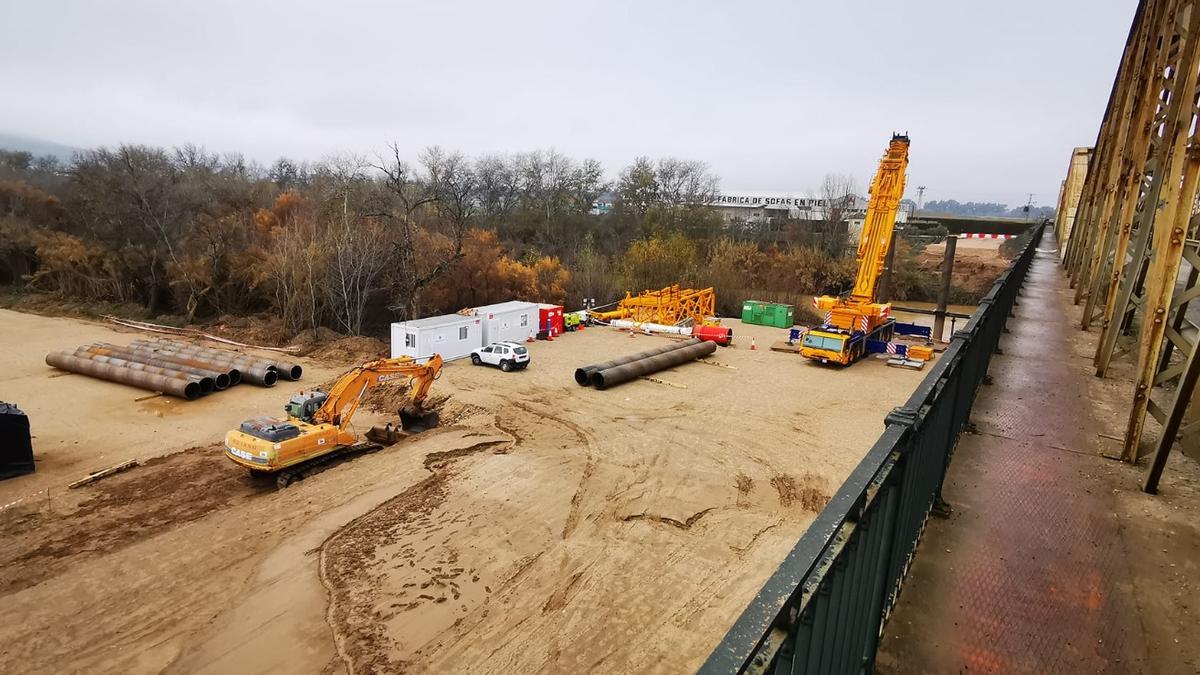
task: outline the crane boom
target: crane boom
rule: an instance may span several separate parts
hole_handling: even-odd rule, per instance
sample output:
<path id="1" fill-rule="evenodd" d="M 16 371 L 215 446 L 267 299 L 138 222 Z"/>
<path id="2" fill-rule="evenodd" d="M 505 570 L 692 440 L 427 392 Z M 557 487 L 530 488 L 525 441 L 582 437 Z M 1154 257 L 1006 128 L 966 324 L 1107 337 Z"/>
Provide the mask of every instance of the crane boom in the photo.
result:
<path id="1" fill-rule="evenodd" d="M 881 161 L 870 187 L 870 197 L 857 254 L 858 270 L 851 300 L 861 302 L 875 302 L 878 282 L 884 267 L 899 206 L 904 193 L 908 160 L 909 138 L 905 135 L 893 135 L 887 151 Z"/>
<path id="2" fill-rule="evenodd" d="M 823 362 L 847 365 L 863 357 L 867 352 L 867 340 L 888 341 L 892 337 L 894 321 L 890 316 L 890 305 L 876 302 L 877 287 L 884 268 L 900 202 L 903 196 L 910 141 L 907 135 L 894 134 L 871 183 L 871 194 L 857 253 L 858 269 L 853 290 L 845 295 L 815 297 L 813 307 L 824 314 L 824 324 L 805 334 L 800 350 L 802 356 Z"/>

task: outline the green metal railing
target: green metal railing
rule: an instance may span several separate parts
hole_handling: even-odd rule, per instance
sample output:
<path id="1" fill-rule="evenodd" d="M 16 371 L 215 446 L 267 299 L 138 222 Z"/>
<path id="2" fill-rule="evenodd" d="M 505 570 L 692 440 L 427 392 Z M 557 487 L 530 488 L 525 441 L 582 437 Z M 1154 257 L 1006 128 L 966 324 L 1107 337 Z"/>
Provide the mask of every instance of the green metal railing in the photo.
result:
<path id="1" fill-rule="evenodd" d="M 945 507 L 940 494 L 944 476 L 987 370 L 1035 254 L 1045 225 L 1028 230 L 1026 244 L 1008 270 L 998 279 L 964 328 L 959 330 L 908 401 L 888 415 L 880 437 L 700 668 L 702 673 L 762 672 L 783 673 L 870 673 L 883 627 L 896 601 L 930 512 Z"/>

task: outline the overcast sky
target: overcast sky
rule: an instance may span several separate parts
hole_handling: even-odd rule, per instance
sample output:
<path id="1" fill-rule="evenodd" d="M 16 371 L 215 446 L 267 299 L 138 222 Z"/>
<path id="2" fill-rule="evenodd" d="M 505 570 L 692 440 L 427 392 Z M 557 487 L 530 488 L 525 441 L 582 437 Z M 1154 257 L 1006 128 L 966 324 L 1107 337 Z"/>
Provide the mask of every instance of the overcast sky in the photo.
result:
<path id="1" fill-rule="evenodd" d="M 710 163 L 728 193 L 761 191 L 801 193 L 816 189 L 825 172 L 849 173 L 865 186 L 893 130 L 912 135 L 909 194 L 926 184 L 925 198 L 1022 203 L 1032 191 L 1038 204 L 1053 205 L 1073 146 L 1092 145 L 1136 4 L 1135 0 L 1055 0 L 859 2 L 498 2 L 437 0 L 422 2 L 105 1 L 4 0 L 5 37 L 0 42 L 0 130 L 83 147 L 131 142 L 172 146 L 191 141 L 216 152 L 237 151 L 266 163 L 281 155 L 311 161 L 338 150 L 372 154 L 394 139 L 411 154 L 432 143 L 474 154 L 548 148 L 601 160 L 612 175 L 636 155 L 693 157 Z"/>

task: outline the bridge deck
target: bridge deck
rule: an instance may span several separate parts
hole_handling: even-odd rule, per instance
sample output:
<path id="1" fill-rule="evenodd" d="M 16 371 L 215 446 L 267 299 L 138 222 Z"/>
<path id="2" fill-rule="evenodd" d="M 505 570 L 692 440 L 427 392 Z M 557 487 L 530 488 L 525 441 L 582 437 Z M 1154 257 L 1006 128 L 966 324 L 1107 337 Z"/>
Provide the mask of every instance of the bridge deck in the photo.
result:
<path id="1" fill-rule="evenodd" d="M 1179 640 L 1169 634 L 1171 622 L 1188 621 L 1176 636 L 1189 636 L 1195 617 L 1186 596 L 1195 600 L 1194 581 L 1160 573 L 1174 563 L 1193 568 L 1197 530 L 1186 531 L 1187 547 L 1170 551 L 1170 561 L 1155 559 L 1144 535 L 1123 533 L 1121 520 L 1133 509 L 1140 520 L 1149 497 L 1135 492 L 1140 471 L 1101 456 L 1103 431 L 1125 422 L 1119 404 L 1106 411 L 1095 399 L 1096 386 L 1106 386 L 1127 397 L 1128 387 L 1090 377 L 1086 369 L 1094 336 L 1078 332 L 1067 285 L 1052 252 L 1038 252 L 1014 319 L 990 370 L 995 383 L 982 390 L 972 418 L 977 432 L 963 435 L 943 491 L 954 510 L 950 519 L 931 519 L 898 606 L 887 625 L 878 660 L 879 672 L 1171 672 L 1196 666 L 1195 656 L 1180 653 Z M 1048 235 L 1042 249 L 1056 246 Z M 1152 522 L 1147 527 L 1176 527 Z"/>

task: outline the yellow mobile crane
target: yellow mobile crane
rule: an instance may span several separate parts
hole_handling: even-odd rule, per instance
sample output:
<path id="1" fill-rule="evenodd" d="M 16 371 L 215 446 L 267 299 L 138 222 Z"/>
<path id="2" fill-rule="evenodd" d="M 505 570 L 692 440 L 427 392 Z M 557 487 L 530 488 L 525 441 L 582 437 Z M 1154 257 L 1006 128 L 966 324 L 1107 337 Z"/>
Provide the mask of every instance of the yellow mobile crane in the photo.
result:
<path id="1" fill-rule="evenodd" d="M 358 443 L 358 435 L 348 426 L 366 391 L 381 382 L 402 378 L 410 379 L 408 402 L 399 412 L 402 429 L 417 432 L 437 425 L 437 413 L 421 408 L 433 382 L 439 377 L 443 363 L 442 356 L 435 354 L 423 365 L 407 356 L 373 361 L 357 367 L 343 375 L 327 393 L 315 390 L 294 395 L 284 408 L 288 419 L 257 418 L 243 422 L 238 429 L 230 430 L 225 439 L 226 457 L 249 469 L 253 476 L 275 475 L 280 488 L 339 457 L 376 450 L 383 446 L 372 442 Z"/>
<path id="2" fill-rule="evenodd" d="M 890 304 L 876 302 L 876 291 L 891 241 L 897 212 L 904 191 L 910 141 L 907 135 L 894 134 L 870 187 L 870 198 L 857 254 L 858 270 L 853 291 L 839 296 L 821 296 L 813 299 L 814 308 L 824 313 L 824 324 L 806 333 L 802 339 L 800 352 L 802 356 L 825 363 L 850 364 L 867 354 L 867 340 L 888 341 L 892 338 L 895 321 L 890 315 Z"/>

